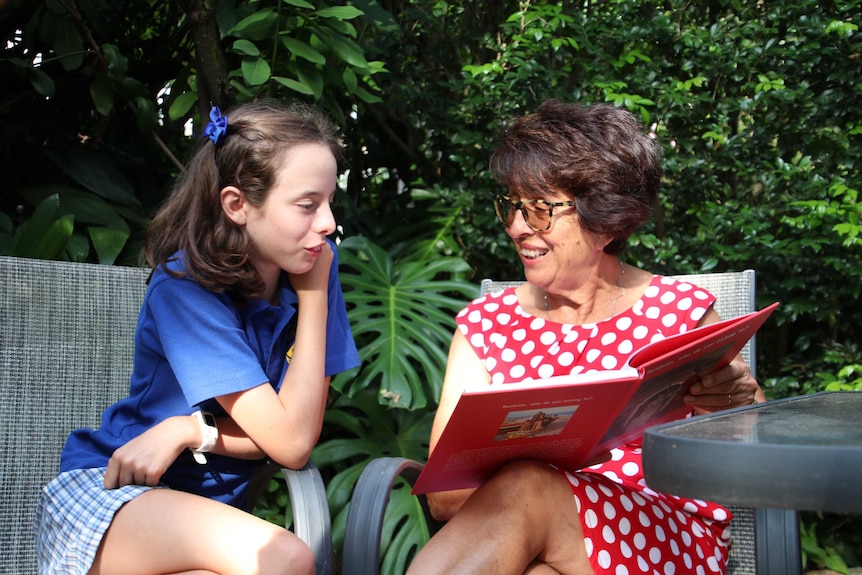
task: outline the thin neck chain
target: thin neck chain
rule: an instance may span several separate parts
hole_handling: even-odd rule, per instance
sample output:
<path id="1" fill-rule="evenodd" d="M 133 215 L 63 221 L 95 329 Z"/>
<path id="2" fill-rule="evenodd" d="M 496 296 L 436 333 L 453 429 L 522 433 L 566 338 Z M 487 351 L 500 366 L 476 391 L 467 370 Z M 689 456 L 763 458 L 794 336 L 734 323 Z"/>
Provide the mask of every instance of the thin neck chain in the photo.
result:
<path id="1" fill-rule="evenodd" d="M 621 290 L 612 302 L 612 309 L 609 317 L 614 317 L 616 314 L 616 307 L 618 300 L 626 294 L 626 289 L 621 286 L 621 279 L 624 273 L 624 268 L 622 262 L 618 259 L 619 268 L 620 270 L 615 283 L 616 287 Z M 549 311 L 549 299 L 547 291 L 543 291 L 543 295 L 546 319 L 550 320 Z"/>

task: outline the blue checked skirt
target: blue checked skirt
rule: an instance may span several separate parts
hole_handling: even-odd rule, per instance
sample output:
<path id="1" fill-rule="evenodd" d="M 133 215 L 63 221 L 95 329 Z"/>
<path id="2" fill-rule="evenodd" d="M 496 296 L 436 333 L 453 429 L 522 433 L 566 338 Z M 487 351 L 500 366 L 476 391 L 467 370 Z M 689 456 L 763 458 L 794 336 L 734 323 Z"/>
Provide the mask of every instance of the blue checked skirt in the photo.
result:
<path id="1" fill-rule="evenodd" d="M 105 489 L 103 485 L 104 467 L 69 471 L 62 473 L 44 487 L 37 507 L 35 519 L 37 532 L 37 559 L 39 575 L 86 575 L 92 566 L 98 547 L 116 512 L 122 505 L 151 488 L 144 486 L 131 485 L 116 489 Z"/>

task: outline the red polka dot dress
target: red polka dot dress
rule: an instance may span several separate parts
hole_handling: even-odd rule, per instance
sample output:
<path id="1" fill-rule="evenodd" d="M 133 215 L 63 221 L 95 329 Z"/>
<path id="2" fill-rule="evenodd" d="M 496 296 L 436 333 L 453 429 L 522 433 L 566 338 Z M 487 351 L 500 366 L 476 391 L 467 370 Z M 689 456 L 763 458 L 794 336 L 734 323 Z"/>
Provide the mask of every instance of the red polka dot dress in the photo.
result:
<path id="1" fill-rule="evenodd" d="M 458 314 L 456 323 L 491 375 L 492 385 L 517 382 L 562 375 L 620 368 L 633 351 L 647 343 L 694 328 L 716 298 L 694 285 L 655 275 L 642 298 L 630 309 L 598 323 L 577 325 L 555 323 L 526 313 L 518 303 L 514 288 L 486 295 L 475 300 Z M 622 575 L 649 574 L 665 575 L 710 574 L 724 573 L 730 544 L 730 511 L 716 504 L 658 493 L 646 487 L 641 467 L 640 442 L 617 447 L 608 462 L 577 471 L 563 471 L 571 486 L 582 524 L 587 551 L 596 574 Z"/>

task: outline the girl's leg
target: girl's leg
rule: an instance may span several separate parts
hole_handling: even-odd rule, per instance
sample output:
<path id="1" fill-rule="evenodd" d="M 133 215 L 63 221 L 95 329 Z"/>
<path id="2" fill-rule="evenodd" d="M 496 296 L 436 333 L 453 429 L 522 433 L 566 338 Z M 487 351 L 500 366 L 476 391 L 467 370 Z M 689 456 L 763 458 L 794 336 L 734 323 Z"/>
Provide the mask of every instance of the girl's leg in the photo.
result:
<path id="1" fill-rule="evenodd" d="M 194 573 L 212 573 L 220 575 L 262 575 L 289 574 L 314 575 L 314 558 L 310 549 L 291 532 L 228 505 L 187 493 L 166 489 L 153 489 L 127 503 L 118 511 L 101 544 L 90 575 L 140 575 Z"/>
<path id="2" fill-rule="evenodd" d="M 559 573 L 566 575 L 593 575 L 586 551 L 579 516 L 570 486 L 562 474 L 545 464 L 531 461 L 519 461 L 507 465 L 473 493 L 460 509 L 417 555 L 408 571 L 408 575 L 425 575 L 438 573 L 483 574 Z M 553 570 L 543 570 L 536 563 L 543 564 Z"/>

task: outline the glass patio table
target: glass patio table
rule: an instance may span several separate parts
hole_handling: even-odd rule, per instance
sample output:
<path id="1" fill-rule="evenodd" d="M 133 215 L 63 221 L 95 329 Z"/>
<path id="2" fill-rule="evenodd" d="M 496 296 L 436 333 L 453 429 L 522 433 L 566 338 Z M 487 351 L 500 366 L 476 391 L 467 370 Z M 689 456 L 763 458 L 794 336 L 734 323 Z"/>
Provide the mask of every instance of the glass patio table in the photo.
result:
<path id="1" fill-rule="evenodd" d="M 660 425 L 646 430 L 643 445 L 643 466 L 646 482 L 653 489 L 671 494 L 749 507 L 858 513 L 862 513 L 862 392 L 823 392 L 810 395 L 777 400 Z"/>

